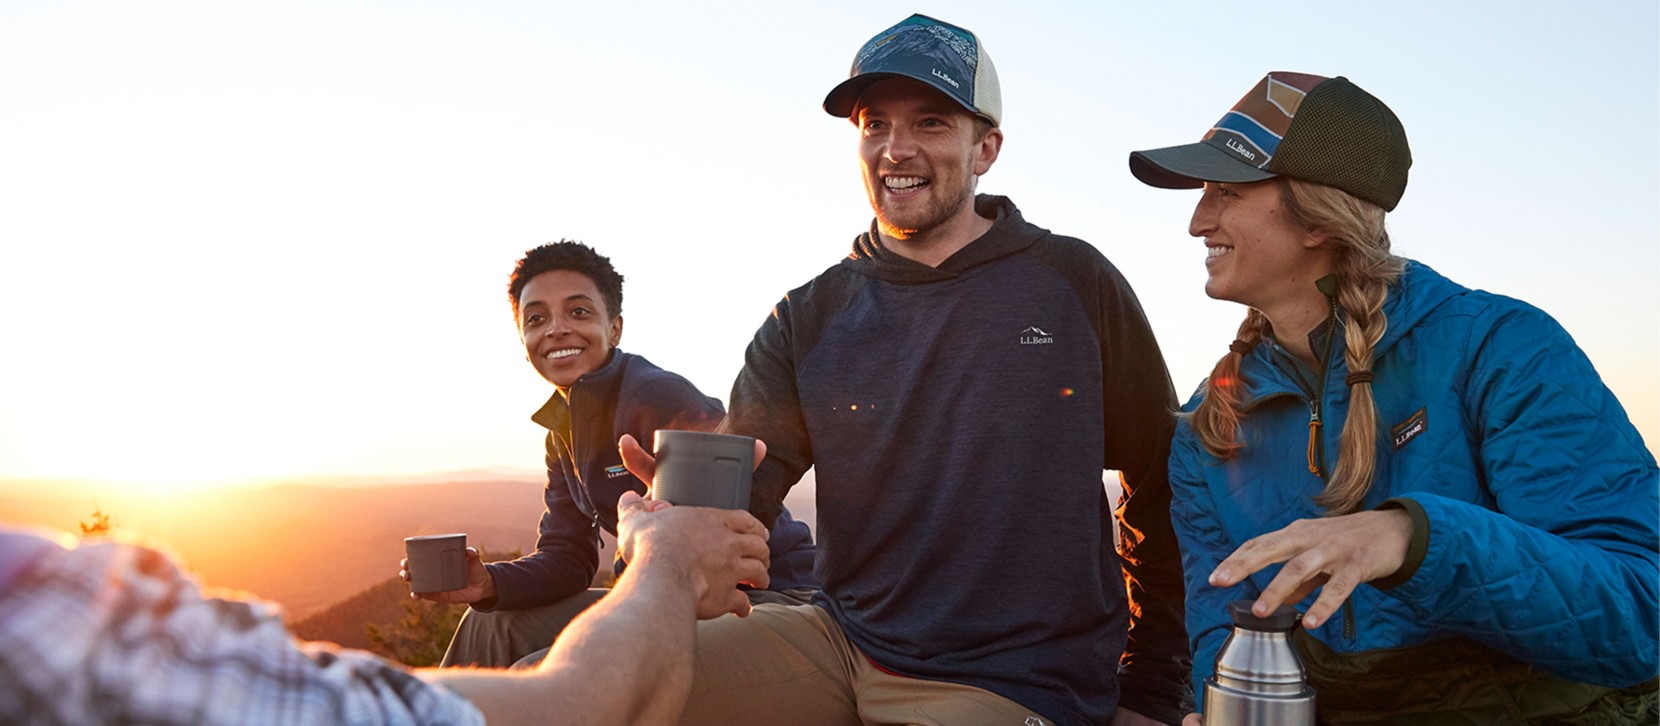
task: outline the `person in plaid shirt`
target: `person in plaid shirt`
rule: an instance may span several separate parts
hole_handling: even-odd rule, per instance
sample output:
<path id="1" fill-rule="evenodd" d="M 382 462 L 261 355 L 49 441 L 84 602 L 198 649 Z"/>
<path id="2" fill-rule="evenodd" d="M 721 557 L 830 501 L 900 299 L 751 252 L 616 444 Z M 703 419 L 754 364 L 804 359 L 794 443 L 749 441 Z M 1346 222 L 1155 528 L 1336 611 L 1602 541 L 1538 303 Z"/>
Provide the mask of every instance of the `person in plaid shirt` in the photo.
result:
<path id="1" fill-rule="evenodd" d="M 629 493 L 622 499 L 619 547 L 631 564 L 613 593 L 573 623 L 537 670 L 408 670 L 369 653 L 292 639 L 273 605 L 251 599 L 206 597 L 173 557 L 148 547 L 118 541 L 76 541 L 67 535 L 0 526 L 0 724 L 146 723 L 151 724 L 445 724 L 582 722 L 626 724 L 671 722 L 678 716 L 690 685 L 695 619 L 749 611 L 749 601 L 736 584 L 767 585 L 767 531 L 748 513 L 689 507 L 676 508 Z M 634 691 L 612 688 L 617 682 L 647 685 Z"/>

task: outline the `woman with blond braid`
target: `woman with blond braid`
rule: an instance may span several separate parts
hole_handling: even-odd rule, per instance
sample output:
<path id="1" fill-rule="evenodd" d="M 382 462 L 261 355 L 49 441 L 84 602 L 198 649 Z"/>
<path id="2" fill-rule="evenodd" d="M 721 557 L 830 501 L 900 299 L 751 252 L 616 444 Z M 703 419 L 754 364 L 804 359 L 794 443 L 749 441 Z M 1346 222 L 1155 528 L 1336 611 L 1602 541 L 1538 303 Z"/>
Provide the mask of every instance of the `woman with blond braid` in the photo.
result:
<path id="1" fill-rule="evenodd" d="M 1422 264 L 1393 256 L 1383 217 L 1402 197 L 1411 161 L 1404 130 L 1387 106 L 1346 79 L 1276 72 L 1263 79 L 1198 143 L 1130 154 L 1131 172 L 1153 187 L 1204 189 L 1188 230 L 1208 249 L 1206 294 L 1248 306 L 1239 333 L 1180 417 L 1171 452 L 1172 517 L 1183 554 L 1194 687 L 1199 694 L 1232 623 L 1226 605 L 1244 599 L 1261 616 L 1286 603 L 1304 612 L 1294 641 L 1314 685 L 1321 722 L 1476 723 L 1654 723 L 1660 654 L 1660 470 L 1627 416 L 1568 334 L 1552 318 L 1523 302 L 1458 286 Z"/>

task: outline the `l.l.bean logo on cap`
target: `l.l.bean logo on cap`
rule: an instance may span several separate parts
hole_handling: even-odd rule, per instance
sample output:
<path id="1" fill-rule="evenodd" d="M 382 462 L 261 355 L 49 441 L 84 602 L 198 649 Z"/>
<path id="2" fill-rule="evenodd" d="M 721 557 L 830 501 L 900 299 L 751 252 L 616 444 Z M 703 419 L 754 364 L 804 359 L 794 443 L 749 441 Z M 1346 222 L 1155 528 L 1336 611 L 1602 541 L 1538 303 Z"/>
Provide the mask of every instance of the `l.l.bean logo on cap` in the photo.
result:
<path id="1" fill-rule="evenodd" d="M 1236 140 L 1230 138 L 1225 141 L 1226 146 L 1242 156 L 1246 159 L 1254 162 L 1257 156 L 1256 153 L 1248 149 L 1242 144 Z"/>
<path id="2" fill-rule="evenodd" d="M 1212 144 L 1259 168 L 1265 167 L 1275 154 L 1295 115 L 1311 89 L 1325 78 L 1303 74 L 1279 73 L 1266 76 L 1214 125 L 1205 138 Z"/>

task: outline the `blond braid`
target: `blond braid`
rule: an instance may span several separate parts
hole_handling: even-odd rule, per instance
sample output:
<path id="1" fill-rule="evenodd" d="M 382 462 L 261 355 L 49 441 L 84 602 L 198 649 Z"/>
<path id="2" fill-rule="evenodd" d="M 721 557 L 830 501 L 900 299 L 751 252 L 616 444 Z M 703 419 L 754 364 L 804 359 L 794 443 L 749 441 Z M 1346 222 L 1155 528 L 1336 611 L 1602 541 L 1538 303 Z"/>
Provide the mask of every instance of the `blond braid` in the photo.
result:
<path id="1" fill-rule="evenodd" d="M 1345 362 L 1350 373 L 1350 405 L 1339 442 L 1338 462 L 1323 492 L 1314 500 L 1332 515 L 1346 514 L 1358 508 L 1376 476 L 1378 417 L 1371 381 L 1375 347 L 1387 329 L 1387 321 L 1381 311 L 1389 286 L 1399 279 L 1405 262 L 1390 252 L 1391 243 L 1384 225 L 1384 209 L 1336 189 L 1293 179 L 1281 179 L 1282 201 L 1289 222 L 1328 234 L 1337 248 L 1338 303 L 1344 313 Z"/>
<path id="2" fill-rule="evenodd" d="M 1259 311 L 1252 307 L 1239 328 L 1233 349 L 1219 360 L 1205 383 L 1206 395 L 1192 415 L 1191 423 L 1208 453 L 1222 459 L 1228 458 L 1243 445 L 1238 439 L 1238 434 L 1241 401 L 1238 374 L 1245 350 L 1259 342 L 1270 329 L 1269 320 Z"/>
<path id="3" fill-rule="evenodd" d="M 1340 436 L 1338 460 L 1325 491 L 1314 500 L 1334 515 L 1351 512 L 1358 507 L 1370 487 L 1377 458 L 1377 416 L 1371 381 L 1359 380 L 1351 385 L 1350 408 Z M 1380 314 L 1388 286 L 1377 279 L 1366 279 L 1357 284 L 1342 284 L 1348 276 L 1340 273 L 1339 304 L 1345 312 L 1344 337 L 1346 346 L 1345 361 L 1350 372 L 1371 372 L 1375 346 L 1387 329 L 1387 320 Z"/>

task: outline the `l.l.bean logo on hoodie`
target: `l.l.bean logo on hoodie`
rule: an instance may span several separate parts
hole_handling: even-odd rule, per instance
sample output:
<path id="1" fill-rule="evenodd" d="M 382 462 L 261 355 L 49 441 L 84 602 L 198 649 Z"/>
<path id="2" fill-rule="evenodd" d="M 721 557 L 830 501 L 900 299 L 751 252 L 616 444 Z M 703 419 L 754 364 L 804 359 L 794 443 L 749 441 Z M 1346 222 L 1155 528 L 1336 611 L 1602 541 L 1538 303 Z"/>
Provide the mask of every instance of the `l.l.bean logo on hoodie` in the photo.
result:
<path id="1" fill-rule="evenodd" d="M 1397 451 L 1411 440 L 1427 430 L 1427 408 L 1421 408 L 1405 420 L 1391 427 L 1391 435 L 1394 447 Z"/>
<path id="2" fill-rule="evenodd" d="M 1020 332 L 1019 345 L 1045 345 L 1054 343 L 1054 338 L 1051 334 L 1036 326 L 1029 326 L 1024 330 Z"/>

